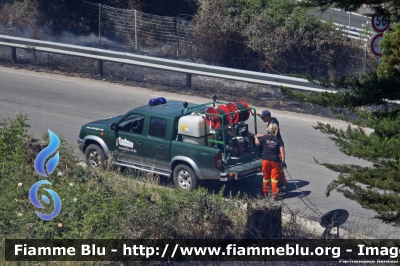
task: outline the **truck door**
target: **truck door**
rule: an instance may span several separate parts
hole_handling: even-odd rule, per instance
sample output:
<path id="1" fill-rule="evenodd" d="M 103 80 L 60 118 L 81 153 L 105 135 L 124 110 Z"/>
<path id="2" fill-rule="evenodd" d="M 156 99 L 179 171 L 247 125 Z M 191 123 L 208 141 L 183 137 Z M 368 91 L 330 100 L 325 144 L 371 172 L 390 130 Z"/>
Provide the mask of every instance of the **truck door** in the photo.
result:
<path id="1" fill-rule="evenodd" d="M 148 131 L 148 136 L 146 140 L 145 145 L 144 155 L 146 159 L 146 165 L 152 167 L 159 169 L 169 169 L 170 159 L 170 152 L 169 154 L 170 146 L 170 142 L 167 138 L 168 134 L 168 126 L 173 126 L 168 124 L 168 119 L 152 116 L 150 119 Z"/>
<path id="2" fill-rule="evenodd" d="M 144 148 L 143 150 L 144 143 L 143 141 L 145 137 L 143 134 L 144 116 L 140 114 L 131 113 L 117 125 L 117 129 L 118 129 L 115 133 L 115 153 L 114 158 L 119 161 L 124 162 L 130 163 L 141 164 L 144 162 Z"/>

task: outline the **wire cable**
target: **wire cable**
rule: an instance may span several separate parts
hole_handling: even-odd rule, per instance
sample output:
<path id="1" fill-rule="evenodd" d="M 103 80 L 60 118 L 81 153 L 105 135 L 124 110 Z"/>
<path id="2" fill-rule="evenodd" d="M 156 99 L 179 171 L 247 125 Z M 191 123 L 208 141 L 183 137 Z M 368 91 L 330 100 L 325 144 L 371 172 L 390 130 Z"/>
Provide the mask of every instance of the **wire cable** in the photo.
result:
<path id="1" fill-rule="evenodd" d="M 319 210 L 303 192 L 297 185 L 295 181 L 290 174 L 286 168 L 285 169 L 286 172 L 292 180 L 296 187 L 304 197 L 301 197 L 299 197 L 302 202 L 303 200 L 303 202 L 309 209 L 320 217 L 324 216 L 322 215 L 324 214 L 320 211 Z M 309 204 L 304 201 L 304 198 L 309 202 Z"/>

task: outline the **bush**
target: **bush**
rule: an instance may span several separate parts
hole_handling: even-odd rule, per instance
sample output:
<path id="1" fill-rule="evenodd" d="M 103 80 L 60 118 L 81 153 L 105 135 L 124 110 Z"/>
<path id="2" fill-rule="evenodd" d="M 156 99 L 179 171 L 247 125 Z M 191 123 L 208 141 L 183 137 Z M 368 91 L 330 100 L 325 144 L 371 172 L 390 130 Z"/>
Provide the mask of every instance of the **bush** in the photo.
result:
<path id="1" fill-rule="evenodd" d="M 354 71 L 350 68 L 354 62 L 353 55 L 361 54 L 362 50 L 361 44 L 354 40 L 352 40 L 335 29 L 334 25 L 330 23 L 322 23 L 318 17 L 309 15 L 307 10 L 299 8 L 295 8 L 292 13 L 288 16 L 284 24 L 280 25 L 275 24 L 267 13 L 263 13 L 254 19 L 250 25 L 245 29 L 244 33 L 248 40 L 247 44 L 255 51 L 260 54 L 262 59 L 259 62 L 259 68 L 267 72 L 273 72 L 285 74 L 290 73 L 297 73 L 310 75 L 315 77 L 328 76 L 332 77 Z"/>
<path id="2" fill-rule="evenodd" d="M 152 191 L 141 190 L 135 203 L 130 205 L 127 220 L 124 224 L 123 233 L 123 237 L 129 239 L 210 239 L 219 239 L 240 238 L 241 234 L 239 224 L 235 224 L 227 214 L 231 210 L 235 209 L 232 201 L 223 200 L 222 191 L 217 195 L 209 194 L 207 190 L 203 188 L 192 192 L 188 192 L 184 190 L 177 190 L 173 193 L 164 189 L 157 188 Z M 156 200 L 152 200 L 156 194 Z"/>
<path id="3" fill-rule="evenodd" d="M 9 165 L 20 165 L 26 162 L 27 158 L 25 146 L 25 142 L 29 140 L 29 136 L 26 129 L 30 127 L 26 122 L 28 119 L 27 115 L 19 114 L 14 120 L 8 117 L 4 118 L 3 123 L 0 124 L 0 163 L 4 164 L 5 162 Z"/>
<path id="4" fill-rule="evenodd" d="M 173 190 L 156 186 L 146 185 L 130 178 L 123 177 L 114 171 L 103 171 L 83 168 L 71 152 L 62 137 L 59 149 L 60 160 L 54 172 L 47 177 L 40 176 L 33 168 L 33 160 L 26 155 L 24 142 L 30 138 L 26 133 L 27 121 L 27 115 L 20 115 L 15 119 L 6 118 L 1 128 L 0 143 L 2 157 L 0 172 L 0 193 L 4 200 L 0 207 L 0 231 L 2 244 L 4 238 L 29 239 L 40 239 L 117 238 L 168 238 L 172 237 L 187 238 L 207 237 L 224 238 L 232 238 L 237 236 L 241 229 L 241 224 L 231 218 L 230 214 L 234 213 L 235 207 L 232 201 L 226 201 L 223 197 L 222 191 L 217 195 L 210 194 L 205 188 L 190 193 L 183 190 Z M 43 204 L 46 208 L 39 210 L 31 204 L 28 196 L 30 188 L 36 181 L 47 179 L 51 184 L 50 189 L 54 190 L 60 197 L 62 205 L 61 213 L 50 221 L 41 220 L 34 212 L 49 213 L 53 211 L 53 204 Z M 39 193 L 48 193 L 39 188 L 38 198 L 41 198 Z M 48 141 L 48 135 L 43 138 Z"/>
<path id="5" fill-rule="evenodd" d="M 220 64 L 228 66 L 281 74 L 288 74 L 292 73 L 305 74 L 315 77 L 328 76 L 335 77 L 349 72 L 353 73 L 360 69 L 359 58 L 355 58 L 364 54 L 363 45 L 335 30 L 336 26 L 331 23 L 322 23 L 318 17 L 309 14 L 310 10 L 306 10 L 296 6 L 289 0 L 230 0 L 221 2 L 208 0 L 202 0 L 200 4 L 200 8 L 194 19 L 195 23 L 194 31 L 198 41 L 200 57 L 205 62 L 211 64 Z"/>
<path id="6" fill-rule="evenodd" d="M 0 6 L 0 22 L 9 26 L 13 26 L 19 29 L 19 30 L 23 30 L 33 23 L 34 23 L 38 16 L 38 9 L 37 11 L 38 6 L 36 0 L 26 0 L 21 2 L 17 1 L 11 1 L 14 3 L 8 3 L 3 6 Z"/>
<path id="7" fill-rule="evenodd" d="M 0 5 L 0 21 L 10 27 L 16 27 L 19 31 L 24 31 L 28 29 L 35 31 L 46 28 L 54 33 L 59 33 L 63 30 L 69 30 L 75 32 L 85 32 L 88 28 L 81 23 L 80 9 L 82 4 L 82 0 L 71 0 L 67 1 L 61 0 L 28 0 L 16 1 L 8 1 L 8 3 L 4 5 Z M 29 37 L 40 39 L 38 32 Z"/>
<path id="8" fill-rule="evenodd" d="M 212 1 L 206 0 L 200 2 L 200 7 L 194 19 L 194 25 L 193 32 L 197 39 L 198 51 L 198 55 L 200 59 L 208 64 L 222 65 L 246 68 L 250 56 L 252 51 L 246 47 L 244 37 L 240 34 L 245 26 L 245 15 L 241 13 L 236 13 L 241 9 L 234 6 L 234 0 L 222 1 Z"/>

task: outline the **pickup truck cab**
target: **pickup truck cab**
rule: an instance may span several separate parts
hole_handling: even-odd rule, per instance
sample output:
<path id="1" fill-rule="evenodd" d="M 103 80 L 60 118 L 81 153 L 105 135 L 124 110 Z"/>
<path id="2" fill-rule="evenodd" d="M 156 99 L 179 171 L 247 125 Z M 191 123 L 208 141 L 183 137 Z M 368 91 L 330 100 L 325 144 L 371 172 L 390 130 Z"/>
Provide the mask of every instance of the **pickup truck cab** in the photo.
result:
<path id="1" fill-rule="evenodd" d="M 240 120 L 253 114 L 256 124 L 255 110 L 247 106 L 244 101 L 235 103 L 243 109 L 237 108 L 234 103 L 230 103 L 231 109 L 226 108 L 225 103 L 216 101 L 199 105 L 176 101 L 167 101 L 162 97 L 150 100 L 149 104 L 132 110 L 123 115 L 95 121 L 82 126 L 80 132 L 78 140 L 78 146 L 85 155 L 87 166 L 105 168 L 107 160 L 113 164 L 171 177 L 177 187 L 191 191 L 197 187 L 201 180 L 218 180 L 223 181 L 243 179 L 254 176 L 261 171 L 261 164 L 260 147 L 255 145 L 253 134 L 249 132 L 247 124 Z"/>

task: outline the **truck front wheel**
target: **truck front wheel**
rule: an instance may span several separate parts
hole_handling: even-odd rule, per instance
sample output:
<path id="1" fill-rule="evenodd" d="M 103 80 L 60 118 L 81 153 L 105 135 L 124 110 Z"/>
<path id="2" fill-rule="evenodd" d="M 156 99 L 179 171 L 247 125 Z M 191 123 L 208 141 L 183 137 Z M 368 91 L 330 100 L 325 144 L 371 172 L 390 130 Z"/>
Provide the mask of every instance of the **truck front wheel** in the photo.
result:
<path id="1" fill-rule="evenodd" d="M 193 190 L 199 186 L 200 181 L 197 176 L 193 170 L 193 169 L 186 165 L 181 164 L 177 166 L 176 166 L 174 170 L 174 182 L 176 187 L 178 188 L 185 189 L 189 191 Z"/>
<path id="2" fill-rule="evenodd" d="M 85 152 L 86 164 L 90 167 L 96 168 L 105 169 L 106 163 L 106 157 L 104 152 L 102 148 L 95 144 L 91 144 L 86 148 Z"/>

